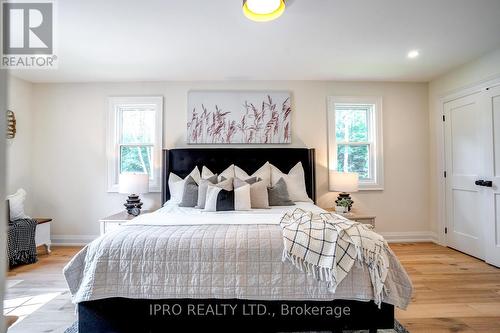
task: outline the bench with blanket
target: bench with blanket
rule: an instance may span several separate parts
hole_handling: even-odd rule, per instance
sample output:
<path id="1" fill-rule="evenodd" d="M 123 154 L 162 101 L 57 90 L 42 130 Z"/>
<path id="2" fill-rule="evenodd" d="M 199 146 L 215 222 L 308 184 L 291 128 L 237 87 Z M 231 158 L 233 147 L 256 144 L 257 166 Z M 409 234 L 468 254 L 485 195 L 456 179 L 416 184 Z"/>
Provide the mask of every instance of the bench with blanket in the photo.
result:
<path id="1" fill-rule="evenodd" d="M 13 221 L 9 221 L 8 226 L 7 238 L 9 266 L 11 267 L 23 264 L 29 264 L 37 262 L 37 256 L 35 239 L 35 235 L 37 224 L 36 220 L 29 218 L 21 219 Z"/>
<path id="2" fill-rule="evenodd" d="M 29 264 L 37 262 L 37 255 L 35 237 L 37 225 L 37 220 L 30 218 L 22 218 L 11 220 L 9 200 L 7 200 L 7 219 L 8 223 L 7 234 L 7 248 L 9 267 L 11 267 L 23 264 Z"/>

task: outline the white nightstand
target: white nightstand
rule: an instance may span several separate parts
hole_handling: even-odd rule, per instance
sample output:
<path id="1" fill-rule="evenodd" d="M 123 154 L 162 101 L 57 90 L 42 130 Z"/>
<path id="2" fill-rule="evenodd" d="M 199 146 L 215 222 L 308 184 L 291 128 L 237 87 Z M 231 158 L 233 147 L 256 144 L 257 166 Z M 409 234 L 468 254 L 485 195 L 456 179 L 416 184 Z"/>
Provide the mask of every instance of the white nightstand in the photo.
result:
<path id="1" fill-rule="evenodd" d="M 361 223 L 368 224 L 375 228 L 375 222 L 376 216 L 372 215 L 369 215 L 361 213 L 355 210 L 345 214 L 340 214 L 350 220 L 355 221 Z M 326 208 L 325 210 L 329 211 L 330 212 L 335 212 L 335 208 Z"/>
<path id="2" fill-rule="evenodd" d="M 51 254 L 51 224 L 52 218 L 33 218 L 37 221 L 37 225 L 35 233 L 35 242 L 37 247 L 42 245 L 45 247 L 47 254 Z"/>
<path id="3" fill-rule="evenodd" d="M 127 222 L 135 218 L 136 216 L 131 215 L 126 212 L 127 211 L 122 211 L 122 212 L 112 215 L 106 217 L 99 220 L 100 224 L 100 234 L 102 235 L 118 227 L 122 224 Z M 143 214 L 151 212 L 152 211 L 147 210 L 143 210 L 142 209 L 141 214 Z"/>

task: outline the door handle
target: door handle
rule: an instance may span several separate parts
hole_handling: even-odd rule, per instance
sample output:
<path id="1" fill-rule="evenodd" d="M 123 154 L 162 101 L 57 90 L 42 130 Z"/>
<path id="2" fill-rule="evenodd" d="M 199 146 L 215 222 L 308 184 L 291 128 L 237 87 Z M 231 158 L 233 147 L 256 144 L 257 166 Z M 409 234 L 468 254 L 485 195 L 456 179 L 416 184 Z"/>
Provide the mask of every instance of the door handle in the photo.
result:
<path id="1" fill-rule="evenodd" d="M 493 185 L 493 182 L 491 181 L 480 180 L 476 180 L 475 183 L 475 185 L 479 186 L 490 187 L 490 189 Z"/>

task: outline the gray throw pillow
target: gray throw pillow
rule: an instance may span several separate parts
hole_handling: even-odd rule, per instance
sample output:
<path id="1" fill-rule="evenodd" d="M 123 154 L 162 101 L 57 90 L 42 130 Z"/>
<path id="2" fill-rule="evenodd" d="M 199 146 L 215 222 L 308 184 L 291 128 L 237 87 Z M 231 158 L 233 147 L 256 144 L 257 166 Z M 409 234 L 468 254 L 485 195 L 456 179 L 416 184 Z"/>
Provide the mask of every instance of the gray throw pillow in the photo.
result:
<path id="1" fill-rule="evenodd" d="M 182 199 L 181 204 L 180 202 L 179 207 L 194 207 L 197 205 L 198 199 L 198 185 L 194 179 L 193 177 L 189 176 L 188 177 L 185 182 L 184 187 Z"/>
<path id="2" fill-rule="evenodd" d="M 291 206 L 295 204 L 290 198 L 285 180 L 282 178 L 280 178 L 277 183 L 273 186 L 267 188 L 269 201 L 269 206 Z"/>
<path id="3" fill-rule="evenodd" d="M 211 184 L 216 184 L 218 179 L 218 178 L 217 174 L 214 175 L 206 179 L 201 179 L 200 182 L 198 189 L 198 194 L 196 208 L 203 209 L 205 208 L 206 195 L 208 186 Z"/>

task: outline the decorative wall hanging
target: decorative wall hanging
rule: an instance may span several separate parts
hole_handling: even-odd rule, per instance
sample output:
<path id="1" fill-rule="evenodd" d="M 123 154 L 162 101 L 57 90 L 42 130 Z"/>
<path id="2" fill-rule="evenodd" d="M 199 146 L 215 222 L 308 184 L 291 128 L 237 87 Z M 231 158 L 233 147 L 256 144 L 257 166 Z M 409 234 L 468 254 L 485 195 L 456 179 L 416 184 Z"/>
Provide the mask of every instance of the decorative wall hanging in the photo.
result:
<path id="1" fill-rule="evenodd" d="M 290 92 L 228 91 L 192 91 L 188 93 L 187 144 L 234 144 L 238 143 L 255 144 L 291 143 L 291 97 Z"/>
<path id="2" fill-rule="evenodd" d="M 15 137 L 16 133 L 16 120 L 14 112 L 10 110 L 7 110 L 6 119 L 7 117 L 7 139 L 12 139 Z"/>

